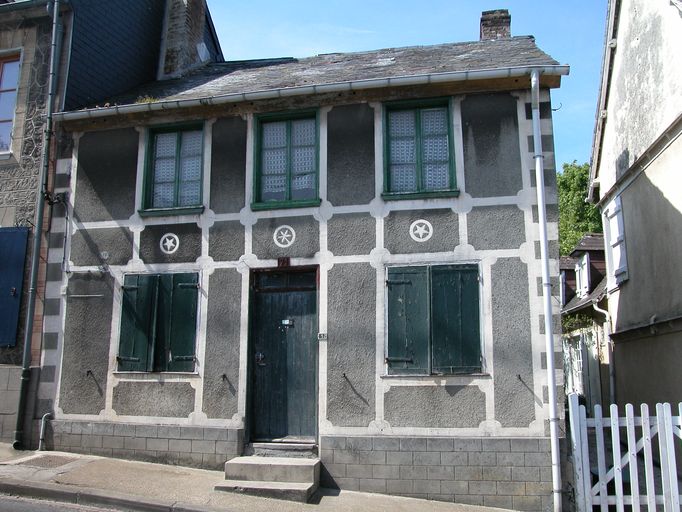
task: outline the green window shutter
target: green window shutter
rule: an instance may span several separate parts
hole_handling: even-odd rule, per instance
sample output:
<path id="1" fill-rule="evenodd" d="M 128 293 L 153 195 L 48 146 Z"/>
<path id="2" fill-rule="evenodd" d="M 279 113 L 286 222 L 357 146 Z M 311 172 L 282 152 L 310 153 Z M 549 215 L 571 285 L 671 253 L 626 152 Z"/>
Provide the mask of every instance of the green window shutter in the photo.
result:
<path id="1" fill-rule="evenodd" d="M 123 371 L 147 371 L 149 351 L 153 328 L 153 312 L 155 301 L 154 294 L 157 276 L 141 275 L 125 275 L 122 297 L 122 314 L 118 361 L 118 370 Z"/>
<path id="2" fill-rule="evenodd" d="M 433 267 L 431 273 L 432 347 L 432 372 L 438 374 L 469 373 L 481 370 L 480 350 L 479 299 L 478 267 L 468 266 L 443 266 Z"/>
<path id="3" fill-rule="evenodd" d="M 166 371 L 183 372 L 190 372 L 194 370 L 196 329 L 197 321 L 197 305 L 199 288 L 198 273 L 187 273 L 185 274 L 174 274 L 166 276 L 172 279 L 172 288 L 166 308 L 168 314 L 166 344 L 167 351 L 164 355 L 167 364 Z"/>
<path id="4" fill-rule="evenodd" d="M 429 348 L 429 300 L 427 267 L 405 267 L 403 268 L 389 268 L 387 285 L 388 291 L 388 354 L 387 361 L 390 374 L 428 374 Z"/>

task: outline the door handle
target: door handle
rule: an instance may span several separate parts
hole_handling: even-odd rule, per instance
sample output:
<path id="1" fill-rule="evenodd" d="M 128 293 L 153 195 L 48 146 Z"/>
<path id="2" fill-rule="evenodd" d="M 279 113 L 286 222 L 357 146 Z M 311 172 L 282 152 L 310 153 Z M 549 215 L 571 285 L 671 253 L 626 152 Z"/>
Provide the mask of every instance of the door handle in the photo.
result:
<path id="1" fill-rule="evenodd" d="M 259 366 L 266 366 L 265 359 L 265 354 L 262 352 L 256 352 L 255 355 L 255 363 Z"/>
<path id="2" fill-rule="evenodd" d="M 17 295 L 16 287 L 11 287 L 10 290 L 10 295 L 14 297 L 15 296 Z"/>

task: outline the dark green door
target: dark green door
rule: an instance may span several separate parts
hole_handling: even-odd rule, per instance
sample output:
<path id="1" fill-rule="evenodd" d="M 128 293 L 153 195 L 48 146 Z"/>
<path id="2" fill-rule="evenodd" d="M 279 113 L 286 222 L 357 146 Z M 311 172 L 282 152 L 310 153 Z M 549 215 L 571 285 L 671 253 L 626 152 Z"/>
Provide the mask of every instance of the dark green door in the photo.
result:
<path id="1" fill-rule="evenodd" d="M 252 393 L 251 408 L 251 436 L 253 440 L 289 440 L 314 438 L 316 431 L 317 409 L 316 390 L 317 346 L 317 297 L 316 270 L 300 272 L 259 272 L 254 274 L 250 349 Z"/>

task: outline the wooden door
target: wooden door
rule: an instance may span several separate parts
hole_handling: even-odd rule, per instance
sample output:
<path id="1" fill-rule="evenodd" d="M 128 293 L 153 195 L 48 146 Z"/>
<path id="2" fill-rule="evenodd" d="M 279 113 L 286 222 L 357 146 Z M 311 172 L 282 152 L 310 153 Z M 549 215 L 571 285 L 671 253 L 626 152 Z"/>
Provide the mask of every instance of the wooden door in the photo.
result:
<path id="1" fill-rule="evenodd" d="M 313 440 L 316 434 L 317 386 L 316 376 L 317 360 L 317 291 L 315 270 L 293 272 L 259 272 L 254 275 L 252 291 L 253 292 L 250 353 L 251 375 L 251 440 Z"/>

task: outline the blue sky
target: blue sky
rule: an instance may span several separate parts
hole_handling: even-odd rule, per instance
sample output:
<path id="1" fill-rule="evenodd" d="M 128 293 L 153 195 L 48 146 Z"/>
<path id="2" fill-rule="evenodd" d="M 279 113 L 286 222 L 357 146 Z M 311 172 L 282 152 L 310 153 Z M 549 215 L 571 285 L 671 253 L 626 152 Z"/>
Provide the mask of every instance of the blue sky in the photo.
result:
<path id="1" fill-rule="evenodd" d="M 535 35 L 538 46 L 562 64 L 571 65 L 570 75 L 562 79 L 562 88 L 553 92 L 554 124 L 557 167 L 574 160 L 580 163 L 589 161 L 593 130 L 605 28 L 606 0 L 470 0 L 374 1 L 370 0 L 284 1 L 264 1 L 238 2 L 222 0 L 207 0 L 226 60 L 234 60 L 285 56 L 302 57 L 320 53 L 362 51 L 389 47 L 436 44 L 450 42 L 478 40 L 481 11 L 506 7 L 512 15 L 512 35 Z"/>

